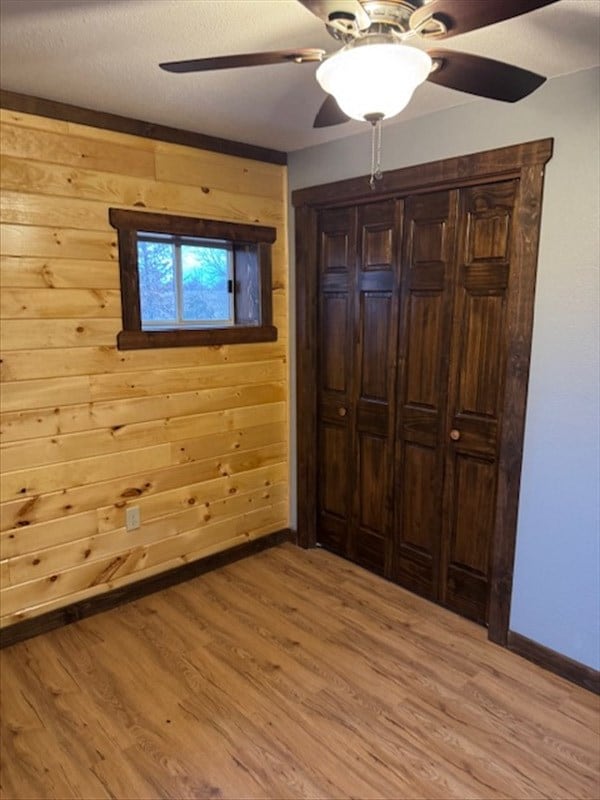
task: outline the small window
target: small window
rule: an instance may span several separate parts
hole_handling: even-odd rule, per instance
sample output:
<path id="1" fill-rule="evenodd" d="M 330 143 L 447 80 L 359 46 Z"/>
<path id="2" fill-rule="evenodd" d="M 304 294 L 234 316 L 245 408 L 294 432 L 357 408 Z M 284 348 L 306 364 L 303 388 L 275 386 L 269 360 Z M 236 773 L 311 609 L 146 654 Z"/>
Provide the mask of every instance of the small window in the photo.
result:
<path id="1" fill-rule="evenodd" d="M 142 326 L 143 330 L 171 328 L 202 328 L 210 326 L 230 326 L 235 324 L 233 296 L 233 246 L 227 241 L 218 242 L 202 239 L 190 239 L 144 232 L 137 235 L 137 252 Z"/>
<path id="2" fill-rule="evenodd" d="M 270 245 L 275 239 L 275 228 L 227 223 L 178 216 L 110 209 L 110 222 L 118 231 L 123 328 L 118 337 L 119 349 L 272 341 L 278 336 L 271 320 L 271 276 Z"/>

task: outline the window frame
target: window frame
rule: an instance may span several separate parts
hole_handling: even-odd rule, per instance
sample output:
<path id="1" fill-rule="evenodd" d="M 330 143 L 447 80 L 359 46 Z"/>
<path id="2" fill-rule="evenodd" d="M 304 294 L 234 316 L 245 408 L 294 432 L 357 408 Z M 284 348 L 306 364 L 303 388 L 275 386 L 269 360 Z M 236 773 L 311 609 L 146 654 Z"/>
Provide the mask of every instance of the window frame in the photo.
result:
<path id="1" fill-rule="evenodd" d="M 229 344 L 276 341 L 277 329 L 272 323 L 271 246 L 276 238 L 276 229 L 272 227 L 228 222 L 152 212 L 109 208 L 110 225 L 117 230 L 122 306 L 122 328 L 117 337 L 117 348 L 123 350 L 189 346 L 211 346 Z M 142 329 L 137 249 L 138 234 L 153 233 L 227 242 L 231 244 L 235 254 L 243 254 L 250 246 L 257 261 L 256 265 L 259 284 L 259 318 L 257 323 L 235 323 L 231 325 L 192 328 Z M 240 293 L 239 281 L 235 280 L 234 295 Z"/>

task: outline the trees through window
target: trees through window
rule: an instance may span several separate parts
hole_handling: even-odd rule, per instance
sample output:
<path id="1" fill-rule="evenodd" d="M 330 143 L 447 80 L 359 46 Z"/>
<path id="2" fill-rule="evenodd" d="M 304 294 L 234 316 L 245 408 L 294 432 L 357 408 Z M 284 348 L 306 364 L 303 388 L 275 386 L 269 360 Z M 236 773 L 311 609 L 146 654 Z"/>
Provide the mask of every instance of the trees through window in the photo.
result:
<path id="1" fill-rule="evenodd" d="M 165 327 L 197 327 L 217 325 L 230 325 L 235 324 L 233 294 L 234 268 L 233 249 L 230 243 L 188 239 L 181 237 L 139 233 L 137 247 L 142 329 L 151 329 Z"/>

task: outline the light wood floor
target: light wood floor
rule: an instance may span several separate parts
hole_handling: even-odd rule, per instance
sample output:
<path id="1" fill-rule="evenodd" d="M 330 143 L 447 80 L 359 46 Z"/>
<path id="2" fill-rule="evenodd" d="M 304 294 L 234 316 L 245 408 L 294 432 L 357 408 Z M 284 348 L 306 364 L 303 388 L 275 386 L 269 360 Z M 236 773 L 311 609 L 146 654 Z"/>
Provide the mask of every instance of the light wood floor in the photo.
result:
<path id="1" fill-rule="evenodd" d="M 486 641 L 484 630 L 321 550 L 307 551 L 284 545 L 131 604 L 15 646 L 2 652 L 2 789 L 4 798 L 461 798 L 599 798 L 599 698 Z"/>

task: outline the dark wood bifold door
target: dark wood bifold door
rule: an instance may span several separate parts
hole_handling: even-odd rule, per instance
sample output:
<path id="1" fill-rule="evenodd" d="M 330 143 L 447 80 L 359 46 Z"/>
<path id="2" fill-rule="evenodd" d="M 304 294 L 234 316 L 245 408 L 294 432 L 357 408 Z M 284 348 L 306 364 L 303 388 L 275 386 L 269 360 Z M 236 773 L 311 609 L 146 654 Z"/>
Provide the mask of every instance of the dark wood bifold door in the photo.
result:
<path id="1" fill-rule="evenodd" d="M 379 573 L 389 573 L 392 557 L 392 482 L 398 301 L 398 238 L 401 228 L 401 204 L 394 200 L 360 206 L 322 211 L 319 223 L 319 327 L 317 499 L 318 540 L 331 549 Z"/>
<path id="2" fill-rule="evenodd" d="M 499 430 L 507 348 L 505 319 L 510 270 L 510 236 L 517 181 L 506 182 L 410 198 L 406 201 L 401 314 L 398 433 L 396 466 L 395 579 L 404 586 L 480 622 L 487 622 L 491 549 L 495 520 Z"/>
<path id="3" fill-rule="evenodd" d="M 513 180 L 350 207 L 322 210 L 319 221 L 319 357 L 317 486 L 318 541 L 334 551 L 478 622 L 487 622 L 491 547 L 495 520 L 498 436 L 507 346 L 505 331 L 506 294 L 509 286 L 512 215 L 518 183 Z"/>
<path id="4" fill-rule="evenodd" d="M 376 198 L 362 178 L 293 192 L 296 217 L 298 352 L 298 535 L 302 545 L 320 544 L 440 604 L 489 627 L 489 638 L 504 644 L 507 640 L 533 313 L 533 303 L 544 166 L 553 152 L 551 139 L 399 170 L 382 176 Z"/>
<path id="5" fill-rule="evenodd" d="M 451 338 L 447 414 L 444 432 L 446 449 L 443 508 L 440 599 L 443 604 L 479 622 L 487 623 L 493 535 L 496 518 L 499 434 L 501 424 L 512 424 L 510 417 L 503 420 L 502 402 L 509 342 L 506 323 L 508 294 L 511 284 L 511 251 L 513 224 L 513 209 L 518 188 L 517 180 L 461 190 L 460 217 Z"/>
<path id="6" fill-rule="evenodd" d="M 393 577 L 405 587 L 434 600 L 439 599 L 444 467 L 447 445 L 444 434 L 448 393 L 449 345 L 452 327 L 452 303 L 456 242 L 458 191 L 447 191 L 408 198 L 406 203 L 402 279 L 401 320 L 399 351 L 398 395 L 399 399 L 395 478 L 395 553 Z"/>

